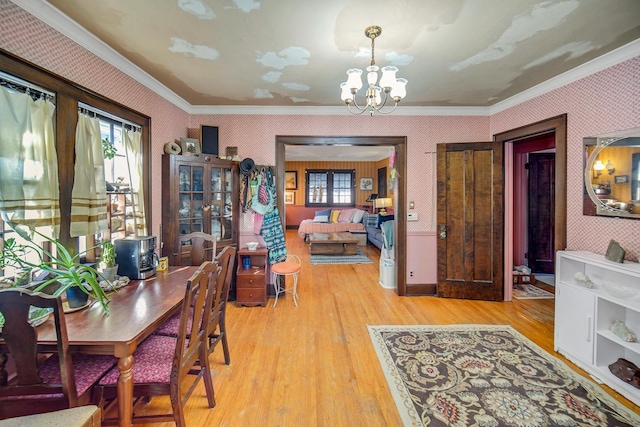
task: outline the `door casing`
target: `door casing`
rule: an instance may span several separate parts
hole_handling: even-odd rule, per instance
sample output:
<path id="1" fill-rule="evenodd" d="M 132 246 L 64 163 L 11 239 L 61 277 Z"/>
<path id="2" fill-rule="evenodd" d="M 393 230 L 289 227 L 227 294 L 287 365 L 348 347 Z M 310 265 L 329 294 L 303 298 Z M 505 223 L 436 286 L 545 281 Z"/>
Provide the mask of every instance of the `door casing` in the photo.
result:
<path id="1" fill-rule="evenodd" d="M 505 157 L 505 205 L 505 234 L 504 266 L 513 266 L 513 213 L 512 202 L 513 194 L 512 179 L 513 175 L 512 164 L 513 143 L 519 140 L 551 132 L 555 133 L 556 160 L 555 167 L 555 180 L 554 247 L 555 251 L 566 249 L 567 235 L 567 200 L 566 196 L 567 184 L 567 115 L 564 114 L 494 135 L 494 140 L 502 142 L 505 147 L 504 153 Z M 512 269 L 505 267 L 505 300 L 510 301 L 512 297 L 512 288 L 513 278 Z"/>
<path id="2" fill-rule="evenodd" d="M 406 280 L 406 180 L 406 148 L 407 140 L 406 136 L 288 136 L 276 135 L 276 178 L 278 207 L 283 223 L 285 210 L 284 199 L 285 153 L 285 145 L 307 145 L 311 146 L 326 145 L 355 146 L 392 146 L 396 151 L 395 164 L 397 181 L 393 195 L 394 199 L 393 203 L 395 219 L 394 235 L 396 238 L 394 243 L 396 275 L 396 292 L 399 296 L 412 295 L 427 295 L 420 285 L 407 285 Z"/>

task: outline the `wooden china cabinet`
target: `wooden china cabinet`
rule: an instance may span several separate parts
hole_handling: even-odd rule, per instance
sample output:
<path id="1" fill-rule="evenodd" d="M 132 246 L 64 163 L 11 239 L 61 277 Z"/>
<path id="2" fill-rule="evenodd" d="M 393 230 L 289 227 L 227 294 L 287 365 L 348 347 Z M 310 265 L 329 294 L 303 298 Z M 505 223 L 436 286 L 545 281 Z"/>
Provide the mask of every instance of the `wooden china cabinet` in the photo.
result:
<path id="1" fill-rule="evenodd" d="M 162 160 L 162 255 L 168 257 L 170 265 L 179 265 L 178 258 L 183 245 L 188 245 L 189 241 L 180 243 L 178 236 L 194 232 L 203 232 L 217 237 L 216 251 L 219 252 L 228 245 L 237 245 L 238 236 L 239 180 L 238 163 L 230 160 L 221 160 L 211 155 L 189 156 L 164 154 Z"/>

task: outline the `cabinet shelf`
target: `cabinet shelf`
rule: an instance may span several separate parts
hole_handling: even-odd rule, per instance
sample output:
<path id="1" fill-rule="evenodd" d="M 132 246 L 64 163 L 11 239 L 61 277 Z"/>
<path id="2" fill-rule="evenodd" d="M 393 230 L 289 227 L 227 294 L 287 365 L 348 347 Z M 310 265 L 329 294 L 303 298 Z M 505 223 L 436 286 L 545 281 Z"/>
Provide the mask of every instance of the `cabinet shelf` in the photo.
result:
<path id="1" fill-rule="evenodd" d="M 609 330 L 598 330 L 596 332 L 598 336 L 620 346 L 630 350 L 636 353 L 640 354 L 640 343 L 636 342 L 628 342 L 623 340 Z"/>

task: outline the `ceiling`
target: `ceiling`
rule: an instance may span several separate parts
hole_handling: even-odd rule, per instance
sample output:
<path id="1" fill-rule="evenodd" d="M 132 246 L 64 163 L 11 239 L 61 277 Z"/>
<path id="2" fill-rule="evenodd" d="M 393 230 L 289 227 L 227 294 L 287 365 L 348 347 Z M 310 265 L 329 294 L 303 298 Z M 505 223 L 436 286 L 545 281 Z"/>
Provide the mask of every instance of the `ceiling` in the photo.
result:
<path id="1" fill-rule="evenodd" d="M 266 107 L 343 107 L 339 86 L 345 79 L 348 68 L 366 69 L 370 61 L 370 42 L 363 30 L 370 25 L 382 26 L 382 33 L 375 43 L 376 65 L 396 65 L 399 69 L 397 76 L 408 80 L 406 97 L 400 105 L 418 107 L 439 106 L 490 107 L 546 81 L 640 38 L 640 0 L 325 0 L 319 1 L 305 0 L 134 0 L 13 0 L 37 16 L 47 14 L 51 25 L 56 8 L 191 106 Z M 68 24 L 58 29 L 76 39 L 83 36 Z"/>
<path id="2" fill-rule="evenodd" d="M 605 55 L 631 49 L 633 57 L 640 52 L 640 0 L 335 0 L 162 0 L 12 0 L 12 1 L 190 113 L 214 114 L 243 113 L 323 114 L 315 111 L 349 114 L 340 98 L 340 83 L 345 81 L 347 68 L 365 69 L 371 61 L 371 43 L 363 29 L 374 24 L 383 28 L 374 46 L 377 66 L 397 65 L 397 77 L 407 78 L 407 95 L 394 114 L 433 108 L 450 111 L 459 108 L 475 109 L 483 114 L 572 71 Z M 323 147 L 287 147 L 287 160 L 323 160 L 327 154 L 353 157 L 360 153 L 361 160 L 378 160 L 388 156 L 388 148 L 354 147 L 322 153 Z"/>

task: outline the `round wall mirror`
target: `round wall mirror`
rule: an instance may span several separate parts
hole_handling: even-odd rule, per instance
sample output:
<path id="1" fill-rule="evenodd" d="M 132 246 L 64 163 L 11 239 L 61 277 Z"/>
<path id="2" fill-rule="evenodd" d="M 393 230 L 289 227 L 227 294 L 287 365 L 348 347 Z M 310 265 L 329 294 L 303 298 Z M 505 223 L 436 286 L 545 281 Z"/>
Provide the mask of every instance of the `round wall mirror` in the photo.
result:
<path id="1" fill-rule="evenodd" d="M 597 136 L 583 138 L 585 163 L 584 174 L 584 182 L 585 186 L 583 212 L 586 215 L 596 215 L 640 219 L 640 127 Z"/>

